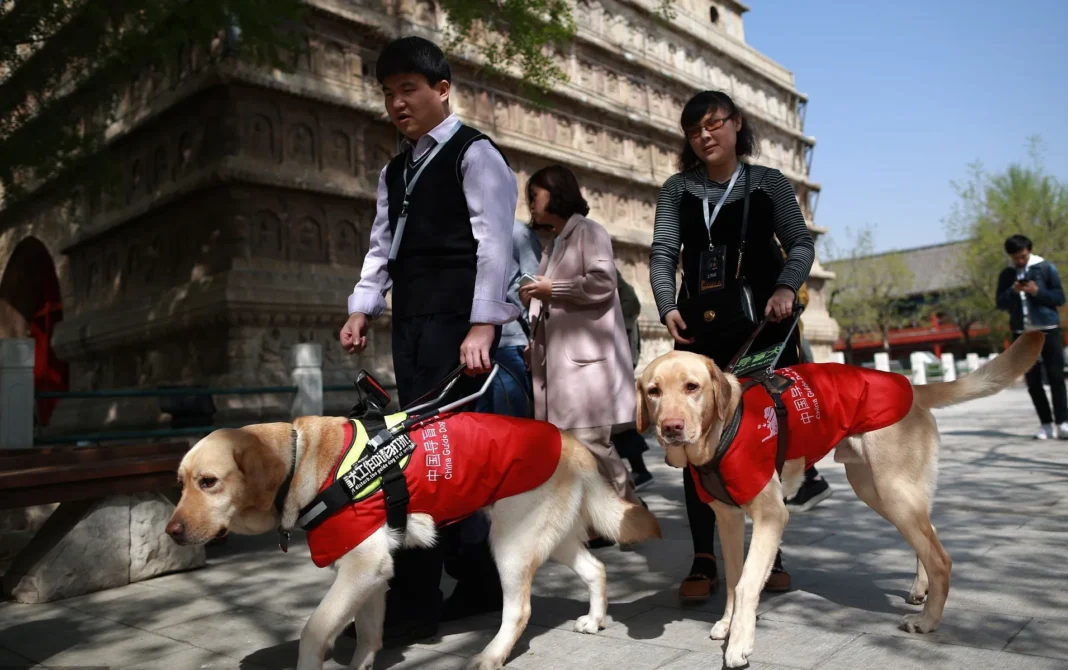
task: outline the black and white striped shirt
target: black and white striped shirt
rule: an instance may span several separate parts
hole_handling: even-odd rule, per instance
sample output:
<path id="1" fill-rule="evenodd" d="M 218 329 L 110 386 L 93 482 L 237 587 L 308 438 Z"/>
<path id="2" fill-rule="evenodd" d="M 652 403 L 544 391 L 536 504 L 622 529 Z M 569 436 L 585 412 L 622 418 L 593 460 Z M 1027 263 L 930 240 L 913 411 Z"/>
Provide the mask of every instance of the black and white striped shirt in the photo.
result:
<path id="1" fill-rule="evenodd" d="M 676 309 L 676 276 L 681 244 L 679 210 L 683 189 L 700 199 L 705 196 L 705 172 L 703 166 L 683 173 L 677 173 L 666 180 L 660 191 L 656 208 L 653 238 L 650 253 L 650 279 L 661 320 L 671 311 Z M 814 243 L 795 196 L 793 186 L 779 170 L 761 165 L 751 165 L 751 190 L 762 189 L 770 198 L 774 207 L 774 231 L 788 256 L 777 283 L 792 288 L 796 293 L 808 277 L 815 258 Z M 707 180 L 707 193 L 711 207 L 722 195 L 728 183 Z M 724 204 L 744 198 L 743 189 L 735 187 Z"/>

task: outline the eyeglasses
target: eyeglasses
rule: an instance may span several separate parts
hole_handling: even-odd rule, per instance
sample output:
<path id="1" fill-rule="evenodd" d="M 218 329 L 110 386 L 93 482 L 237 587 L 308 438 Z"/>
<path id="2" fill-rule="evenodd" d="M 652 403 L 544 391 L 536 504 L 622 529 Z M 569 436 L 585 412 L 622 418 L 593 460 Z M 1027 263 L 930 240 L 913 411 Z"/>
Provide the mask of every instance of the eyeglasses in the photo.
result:
<path id="1" fill-rule="evenodd" d="M 723 127 L 727 121 L 734 117 L 731 114 L 730 116 L 710 119 L 703 124 L 700 124 L 688 130 L 686 134 L 691 138 L 696 138 L 700 136 L 702 130 L 712 133 Z"/>

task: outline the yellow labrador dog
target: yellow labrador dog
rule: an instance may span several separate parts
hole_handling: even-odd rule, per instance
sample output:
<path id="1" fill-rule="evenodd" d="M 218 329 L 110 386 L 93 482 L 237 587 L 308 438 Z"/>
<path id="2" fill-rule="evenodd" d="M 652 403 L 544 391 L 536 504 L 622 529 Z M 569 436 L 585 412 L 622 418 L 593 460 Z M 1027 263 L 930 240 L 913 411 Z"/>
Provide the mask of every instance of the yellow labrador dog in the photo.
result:
<path id="1" fill-rule="evenodd" d="M 560 459 L 546 481 L 536 488 L 497 500 L 487 508 L 491 520 L 490 543 L 501 578 L 504 600 L 501 629 L 480 655 L 474 657 L 467 667 L 481 669 L 501 668 L 529 620 L 531 582 L 538 567 L 549 558 L 570 566 L 589 587 L 590 613 L 576 620 L 576 631 L 595 634 L 603 625 L 607 608 L 605 567 L 584 547 L 587 526 L 622 544 L 660 536 L 660 526 L 650 511 L 620 499 L 603 478 L 590 451 L 568 433 L 560 431 Z M 263 424 L 215 431 L 196 444 L 182 460 L 178 474 L 183 493 L 166 531 L 179 544 L 203 543 L 227 533 L 257 534 L 294 527 L 299 511 L 313 500 L 343 453 L 347 418 L 303 417 L 292 423 Z M 369 670 L 381 645 L 387 583 L 393 573 L 391 553 L 401 547 L 426 547 L 436 542 L 435 521 L 429 514 L 409 512 L 404 537 L 384 524 L 333 563 L 338 577 L 301 632 L 298 670 L 318 670 L 338 633 L 354 619 L 359 642 L 350 667 Z M 289 472 L 293 478 L 280 515 L 275 509 L 275 498 Z M 546 423 L 539 429 L 554 437 L 556 429 Z M 482 480 L 495 474 L 477 473 Z"/>
<path id="2" fill-rule="evenodd" d="M 1035 363 L 1043 344 L 1043 333 L 1027 333 L 996 359 L 956 381 L 911 387 L 902 376 L 878 378 L 902 390 L 901 411 L 882 422 L 890 424 L 870 432 L 843 435 L 841 441 L 823 446 L 823 454 L 835 448 L 835 460 L 844 463 L 849 482 L 860 499 L 895 526 L 917 553 L 917 573 L 907 601 L 916 604 L 926 601 L 922 612 L 905 616 L 902 627 L 911 632 L 926 633 L 938 627 L 949 590 L 951 562 L 930 521 L 931 501 L 935 488 L 939 434 L 931 410 L 998 393 L 1026 372 Z M 783 498 L 795 495 L 802 483 L 806 458 L 787 459 L 779 479 L 772 464 L 766 466 L 771 480 L 757 478 L 750 492 L 756 495 L 739 507 L 713 501 L 725 563 L 726 605 L 722 618 L 711 628 L 711 639 L 726 640 L 725 667 L 743 667 L 754 650 L 756 610 L 760 594 L 769 574 L 789 515 Z M 711 359 L 688 352 L 671 352 L 651 361 L 637 380 L 638 430 L 643 432 L 652 422 L 669 464 L 678 468 L 707 465 L 721 442 L 721 436 L 739 405 L 742 391 L 738 378 L 722 372 Z M 730 447 L 760 450 L 762 440 L 771 445 L 775 414 L 772 409 L 756 438 Z M 837 398 L 824 398 L 823 417 L 833 416 L 839 426 L 863 418 L 843 420 Z M 818 363 L 819 373 L 853 374 L 858 368 Z M 744 556 L 745 514 L 753 519 L 753 532 L 748 556 Z M 816 413 L 800 391 L 797 402 L 811 417 Z M 863 409 L 869 401 L 862 399 L 850 407 Z M 748 473 L 736 471 L 730 475 L 743 480 Z M 721 475 L 728 490 L 733 483 Z M 745 402 L 753 405 L 747 393 Z"/>

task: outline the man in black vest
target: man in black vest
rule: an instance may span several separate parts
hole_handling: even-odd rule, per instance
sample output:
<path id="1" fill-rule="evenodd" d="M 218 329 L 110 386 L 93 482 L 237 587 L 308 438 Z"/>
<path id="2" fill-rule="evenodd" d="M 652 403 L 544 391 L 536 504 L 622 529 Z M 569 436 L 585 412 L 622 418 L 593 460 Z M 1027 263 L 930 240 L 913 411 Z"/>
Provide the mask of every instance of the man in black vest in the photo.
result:
<path id="1" fill-rule="evenodd" d="M 377 211 L 360 280 L 348 300 L 349 317 L 340 334 L 341 345 L 351 354 L 366 348 L 368 323 L 386 309 L 385 294 L 392 288 L 392 330 L 393 362 L 400 405 L 405 407 L 429 391 L 462 362 L 469 373 L 454 392 L 456 398 L 478 389 L 489 370 L 500 338 L 501 325 L 517 318 L 520 310 L 507 300 L 509 261 L 512 255 L 512 229 L 518 193 L 516 178 L 498 148 L 487 136 L 463 124 L 449 110 L 451 70 L 440 48 L 420 37 L 405 37 L 387 44 L 375 65 L 389 118 L 405 138 L 407 147 L 384 167 L 379 177 Z M 435 635 L 439 620 L 501 609 L 501 586 L 486 539 L 485 520 L 475 518 L 440 529 L 436 548 L 399 551 L 394 557 L 395 571 L 387 598 L 385 645 L 393 646 Z M 444 608 L 439 586 L 442 565 L 459 583 Z"/>

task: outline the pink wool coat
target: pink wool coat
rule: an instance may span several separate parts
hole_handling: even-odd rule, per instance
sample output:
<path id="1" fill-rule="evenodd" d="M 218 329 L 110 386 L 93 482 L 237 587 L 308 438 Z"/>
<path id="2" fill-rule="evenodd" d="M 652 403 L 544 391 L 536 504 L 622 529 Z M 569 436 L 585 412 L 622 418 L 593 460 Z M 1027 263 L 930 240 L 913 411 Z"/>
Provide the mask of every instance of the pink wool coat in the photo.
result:
<path id="1" fill-rule="evenodd" d="M 606 230 L 599 224 L 581 215 L 575 215 L 570 218 L 558 237 L 544 249 L 538 274 L 552 280 L 552 296 L 546 305 L 536 298 L 531 301 L 530 310 L 534 333 L 530 356 L 533 380 L 536 418 L 546 420 L 562 429 L 598 427 L 635 421 L 635 385 L 631 353 L 617 290 L 617 277 L 611 240 Z"/>

